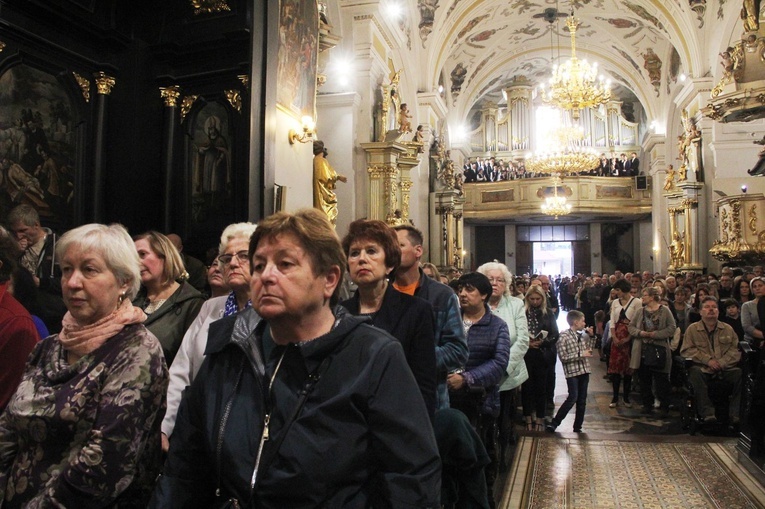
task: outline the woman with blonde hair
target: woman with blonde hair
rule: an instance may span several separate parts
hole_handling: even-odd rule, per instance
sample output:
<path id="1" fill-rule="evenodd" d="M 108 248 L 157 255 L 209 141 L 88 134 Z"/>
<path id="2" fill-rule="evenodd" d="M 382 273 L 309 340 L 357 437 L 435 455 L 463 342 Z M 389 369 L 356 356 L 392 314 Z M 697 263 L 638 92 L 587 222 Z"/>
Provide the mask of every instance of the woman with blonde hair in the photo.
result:
<path id="1" fill-rule="evenodd" d="M 133 301 L 134 305 L 142 309 L 148 317 L 144 324 L 159 340 L 163 348 L 168 365 L 172 363 L 186 331 L 196 317 L 204 301 L 204 296 L 184 280 L 187 276 L 180 253 L 165 235 L 155 231 L 149 231 L 133 238 L 140 261 L 140 276 L 141 288 Z"/>
<path id="2" fill-rule="evenodd" d="M 549 355 L 554 351 L 552 347 L 557 342 L 559 333 L 554 314 L 547 309 L 547 301 L 545 292 L 541 285 L 531 285 L 525 295 L 525 309 L 529 338 L 528 349 L 524 358 L 529 377 L 522 385 L 521 393 L 524 418 L 526 423 L 527 430 L 544 431 L 544 421 L 546 406 L 546 380 L 549 361 L 555 362 L 555 355 Z"/>

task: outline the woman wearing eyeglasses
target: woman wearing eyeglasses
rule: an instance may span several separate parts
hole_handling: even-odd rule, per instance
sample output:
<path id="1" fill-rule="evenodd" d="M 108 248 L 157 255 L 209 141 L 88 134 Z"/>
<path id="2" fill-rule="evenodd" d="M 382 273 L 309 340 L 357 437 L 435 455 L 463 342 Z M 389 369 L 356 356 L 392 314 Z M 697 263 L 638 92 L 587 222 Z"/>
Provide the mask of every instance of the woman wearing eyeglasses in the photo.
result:
<path id="1" fill-rule="evenodd" d="M 238 319 L 241 326 L 236 330 L 243 334 L 253 329 L 260 319 L 252 309 L 249 290 L 251 273 L 248 255 L 249 240 L 256 227 L 253 223 L 234 223 L 225 228 L 221 236 L 218 256 L 215 262 L 221 271 L 225 282 L 231 290 L 227 296 L 212 298 L 205 302 L 196 318 L 184 335 L 182 343 L 170 368 L 167 409 L 162 424 L 162 446 L 166 452 L 169 447 L 169 438 L 172 434 L 183 390 L 193 381 L 204 359 L 204 353 L 207 342 L 209 327 L 211 323 L 226 316 L 231 316 L 246 310 L 246 313 L 241 313 Z"/>
<path id="2" fill-rule="evenodd" d="M 181 256 L 175 247 L 165 235 L 155 231 L 149 231 L 133 238 L 140 260 L 141 287 L 133 302 L 134 306 L 141 308 L 148 316 L 144 324 L 159 340 L 164 352 L 166 363 L 170 365 L 180 345 L 184 334 L 196 317 L 204 301 L 203 295 L 184 280 L 187 276 Z"/>

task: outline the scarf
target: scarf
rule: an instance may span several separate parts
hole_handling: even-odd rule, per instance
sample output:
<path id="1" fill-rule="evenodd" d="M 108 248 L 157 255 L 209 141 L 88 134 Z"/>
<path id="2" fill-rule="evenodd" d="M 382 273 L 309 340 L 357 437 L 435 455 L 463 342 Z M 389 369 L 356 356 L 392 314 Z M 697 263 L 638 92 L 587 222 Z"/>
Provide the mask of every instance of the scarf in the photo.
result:
<path id="1" fill-rule="evenodd" d="M 231 290 L 225 303 L 224 312 L 224 317 L 235 315 L 239 312 L 235 293 Z M 244 310 L 251 306 L 251 300 L 248 300 L 246 304 Z"/>
<path id="2" fill-rule="evenodd" d="M 62 321 L 63 328 L 57 337 L 64 349 L 81 357 L 86 355 L 96 350 L 112 337 L 119 333 L 126 325 L 141 323 L 146 320 L 147 316 L 140 308 L 133 306 L 129 300 L 125 299 L 114 312 L 92 324 L 83 326 L 79 325 L 71 314 L 67 312 Z"/>

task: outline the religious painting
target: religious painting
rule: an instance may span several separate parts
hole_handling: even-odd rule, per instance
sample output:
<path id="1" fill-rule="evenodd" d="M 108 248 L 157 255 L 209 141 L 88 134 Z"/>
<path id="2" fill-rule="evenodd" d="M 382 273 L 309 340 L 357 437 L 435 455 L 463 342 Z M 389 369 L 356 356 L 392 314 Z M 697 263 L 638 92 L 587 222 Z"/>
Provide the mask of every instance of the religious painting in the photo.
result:
<path id="1" fill-rule="evenodd" d="M 45 226 L 61 231 L 73 226 L 75 183 L 76 137 L 75 131 L 76 121 L 72 100 L 56 77 L 26 65 L 19 65 L 11 68 L 0 76 L 0 217 L 5 216 L 10 209 L 19 204 L 29 204 L 38 211 Z"/>
<path id="2" fill-rule="evenodd" d="M 298 120 L 305 116 L 315 117 L 316 75 L 317 77 L 319 15 L 317 3 L 313 1 L 295 0 L 282 0 L 280 5 L 277 77 L 277 102 L 279 106 Z"/>
<path id="3" fill-rule="evenodd" d="M 192 207 L 191 214 L 193 223 L 198 224 L 207 222 L 211 218 L 228 215 L 233 207 L 232 186 L 232 147 L 233 143 L 232 128 L 228 108 L 219 102 L 209 102 L 196 114 L 191 125 L 190 136 L 192 140 L 189 157 L 192 188 Z"/>

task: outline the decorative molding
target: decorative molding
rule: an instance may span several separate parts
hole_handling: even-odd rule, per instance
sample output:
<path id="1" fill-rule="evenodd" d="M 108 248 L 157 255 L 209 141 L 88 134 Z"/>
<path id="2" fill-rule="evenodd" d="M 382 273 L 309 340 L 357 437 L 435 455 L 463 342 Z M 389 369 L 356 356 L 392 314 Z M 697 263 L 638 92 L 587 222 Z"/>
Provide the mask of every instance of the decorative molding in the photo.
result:
<path id="1" fill-rule="evenodd" d="M 86 78 L 75 72 L 72 72 L 73 76 L 79 87 L 86 103 L 89 103 L 90 97 L 90 89 L 91 85 L 90 81 Z"/>
<path id="2" fill-rule="evenodd" d="M 191 0 L 191 4 L 194 9 L 194 15 L 215 13 L 225 11 L 229 11 L 231 10 L 228 4 L 227 0 Z"/>
<path id="3" fill-rule="evenodd" d="M 230 90 L 225 90 L 225 94 L 227 99 L 232 106 L 236 111 L 241 113 L 242 104 L 241 99 L 240 92 L 235 89 L 228 89 Z"/>
<path id="4" fill-rule="evenodd" d="M 185 118 L 190 111 L 194 102 L 198 99 L 199 95 L 188 95 L 184 96 L 181 102 L 181 108 L 180 119 L 182 123 Z"/>
<path id="5" fill-rule="evenodd" d="M 116 82 L 115 78 L 107 75 L 104 72 L 100 71 L 94 74 L 95 79 L 97 88 L 97 93 L 101 95 L 110 95 L 113 87 L 115 86 Z"/>
<path id="6" fill-rule="evenodd" d="M 242 74 L 237 76 L 239 80 L 247 90 L 249 90 L 250 80 L 250 76 L 246 74 Z"/>
<path id="7" fill-rule="evenodd" d="M 173 85 L 168 87 L 159 87 L 161 97 L 164 99 L 164 103 L 166 107 L 177 107 L 177 102 L 180 95 L 180 87 L 177 85 Z"/>

